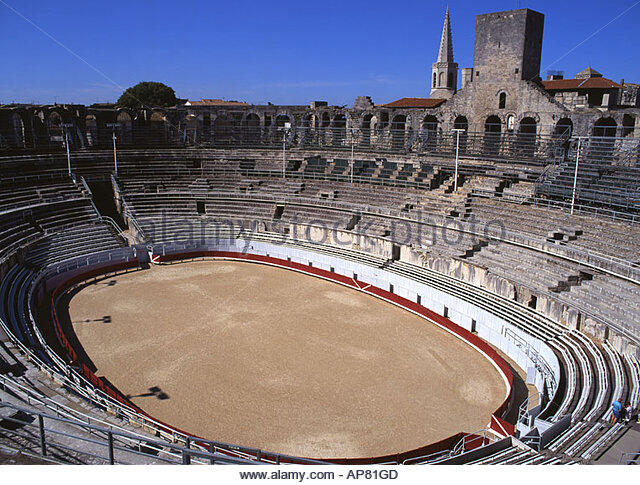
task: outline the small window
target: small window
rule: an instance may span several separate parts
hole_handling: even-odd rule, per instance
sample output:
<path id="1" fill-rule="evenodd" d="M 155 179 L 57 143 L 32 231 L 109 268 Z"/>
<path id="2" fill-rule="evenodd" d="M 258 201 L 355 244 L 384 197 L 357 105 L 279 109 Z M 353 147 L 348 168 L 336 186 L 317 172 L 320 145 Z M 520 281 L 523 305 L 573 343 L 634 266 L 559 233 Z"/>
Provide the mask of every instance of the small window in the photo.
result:
<path id="1" fill-rule="evenodd" d="M 356 273 L 353 274 L 353 279 L 356 280 L 358 280 L 358 274 Z"/>
<path id="2" fill-rule="evenodd" d="M 515 73 L 518 74 L 519 72 L 519 68 L 515 68 Z"/>
<path id="3" fill-rule="evenodd" d="M 335 272 L 335 269 L 332 265 L 330 268 L 330 272 L 333 273 Z"/>
<path id="4" fill-rule="evenodd" d="M 499 95 L 499 109 L 504 109 L 506 105 L 506 94 L 505 92 L 501 92 Z"/>
<path id="5" fill-rule="evenodd" d="M 309 260 L 308 265 L 309 267 L 313 267 L 313 263 L 310 261 Z"/>
<path id="6" fill-rule="evenodd" d="M 449 315 L 449 311 L 448 307 L 445 306 L 443 312 L 443 316 L 446 318 L 448 318 Z"/>
<path id="7" fill-rule="evenodd" d="M 479 77 L 480 73 L 479 71 L 476 71 L 476 77 Z"/>
<path id="8" fill-rule="evenodd" d="M 471 324 L 471 332 L 473 333 L 477 333 L 476 324 L 476 320 L 474 319 L 472 319 Z"/>
<path id="9" fill-rule="evenodd" d="M 394 293 L 394 286 L 395 285 L 391 284 L 389 286 L 389 291 L 390 293 Z"/>
<path id="10" fill-rule="evenodd" d="M 293 261 L 291 259 L 291 257 L 287 257 L 287 261 L 289 262 Z"/>
<path id="11" fill-rule="evenodd" d="M 421 305 L 421 295 L 417 295 L 416 299 L 416 303 L 419 305 Z"/>
<path id="12" fill-rule="evenodd" d="M 436 74 L 434 71 L 433 76 L 433 84 L 432 82 L 434 89 L 436 86 Z"/>

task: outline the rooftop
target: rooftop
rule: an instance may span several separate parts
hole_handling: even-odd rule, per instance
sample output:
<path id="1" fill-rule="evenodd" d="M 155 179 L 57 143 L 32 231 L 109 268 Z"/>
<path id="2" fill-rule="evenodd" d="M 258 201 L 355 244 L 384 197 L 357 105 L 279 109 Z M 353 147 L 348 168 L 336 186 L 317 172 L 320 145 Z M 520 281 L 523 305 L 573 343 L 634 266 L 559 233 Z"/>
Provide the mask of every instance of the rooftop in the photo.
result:
<path id="1" fill-rule="evenodd" d="M 409 97 L 405 97 L 389 103 L 381 105 L 382 107 L 397 108 L 435 108 L 439 106 L 446 101 L 445 99 L 421 98 Z"/>

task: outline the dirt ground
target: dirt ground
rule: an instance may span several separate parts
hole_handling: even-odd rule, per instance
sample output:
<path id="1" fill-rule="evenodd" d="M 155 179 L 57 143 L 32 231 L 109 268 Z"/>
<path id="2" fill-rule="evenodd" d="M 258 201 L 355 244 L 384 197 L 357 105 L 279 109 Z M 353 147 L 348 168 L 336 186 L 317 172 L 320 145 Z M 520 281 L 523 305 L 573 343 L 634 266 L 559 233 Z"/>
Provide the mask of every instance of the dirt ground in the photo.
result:
<path id="1" fill-rule="evenodd" d="M 505 384 L 493 365 L 465 343 L 414 314 L 353 289 L 284 269 L 242 262 L 204 261 L 157 267 L 116 277 L 85 287 L 70 301 L 70 315 L 76 334 L 98 370 L 136 403 L 156 418 L 203 437 L 290 454 L 320 458 L 373 456 L 407 450 L 448 437 L 458 431 L 475 431 L 484 427 L 505 396 Z"/>

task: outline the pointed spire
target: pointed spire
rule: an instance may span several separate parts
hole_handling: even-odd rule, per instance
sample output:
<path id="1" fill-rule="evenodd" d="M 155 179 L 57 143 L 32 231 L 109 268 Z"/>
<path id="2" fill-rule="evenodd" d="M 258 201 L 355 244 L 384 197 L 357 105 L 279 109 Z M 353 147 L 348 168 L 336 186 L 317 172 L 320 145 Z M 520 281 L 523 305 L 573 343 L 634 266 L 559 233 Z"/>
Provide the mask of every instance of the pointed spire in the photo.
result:
<path id="1" fill-rule="evenodd" d="M 449 11 L 449 7 L 447 6 L 444 22 L 442 33 L 440 46 L 438 54 L 437 62 L 453 62 L 453 53 L 452 38 L 450 20 Z"/>

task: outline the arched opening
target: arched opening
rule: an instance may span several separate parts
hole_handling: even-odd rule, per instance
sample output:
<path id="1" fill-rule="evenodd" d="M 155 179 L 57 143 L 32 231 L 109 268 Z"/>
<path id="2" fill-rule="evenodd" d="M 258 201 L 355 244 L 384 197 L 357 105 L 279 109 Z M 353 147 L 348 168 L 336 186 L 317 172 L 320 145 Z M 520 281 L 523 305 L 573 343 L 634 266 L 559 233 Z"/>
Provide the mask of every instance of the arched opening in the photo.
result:
<path id="1" fill-rule="evenodd" d="M 635 117 L 626 113 L 623 117 L 622 130 L 622 136 L 625 137 L 629 136 L 633 136 L 635 128 Z"/>
<path id="2" fill-rule="evenodd" d="M 569 118 L 561 118 L 556 124 L 554 130 L 554 135 L 558 137 L 566 138 L 570 138 L 572 134 L 573 128 L 573 121 Z"/>
<path id="3" fill-rule="evenodd" d="M 453 84 L 453 73 L 449 72 L 448 75 L 447 87 L 451 89 L 454 87 Z"/>
<path id="4" fill-rule="evenodd" d="M 189 146 L 197 143 L 199 134 L 198 131 L 198 121 L 199 123 L 198 115 L 194 113 L 190 113 L 185 116 L 184 121 L 184 130 L 182 134 L 183 138 L 185 144 Z"/>
<path id="5" fill-rule="evenodd" d="M 403 149 L 405 142 L 406 119 L 406 115 L 396 115 L 392 120 L 391 126 L 392 142 L 392 148 L 397 149 Z"/>
<path id="6" fill-rule="evenodd" d="M 245 140 L 249 142 L 258 140 L 261 134 L 260 121 L 260 117 L 255 113 L 249 113 L 242 121 L 242 129 Z"/>
<path id="7" fill-rule="evenodd" d="M 12 115 L 12 121 L 14 137 L 14 142 L 16 147 L 21 148 L 25 148 L 25 133 L 24 124 L 22 118 L 19 114 L 14 112 Z"/>
<path id="8" fill-rule="evenodd" d="M 437 76 L 435 72 L 434 71 L 433 76 L 432 87 L 435 88 L 436 86 L 437 80 Z"/>
<path id="9" fill-rule="evenodd" d="M 461 115 L 455 118 L 454 123 L 454 129 L 457 129 L 468 130 L 468 121 L 466 117 Z"/>
<path id="10" fill-rule="evenodd" d="M 599 118 L 594 125 L 593 132 L 593 136 L 598 137 L 616 137 L 617 124 L 614 119 L 610 117 L 605 118 Z"/>
<path id="11" fill-rule="evenodd" d="M 368 148 L 371 144 L 371 136 L 373 116 L 372 114 L 364 115 L 361 125 L 361 134 L 360 145 Z"/>
<path id="12" fill-rule="evenodd" d="M 130 145 L 132 142 L 132 121 L 131 117 L 129 113 L 125 111 L 121 111 L 117 116 L 117 122 L 119 126 L 120 137 L 121 143 Z"/>
<path id="13" fill-rule="evenodd" d="M 517 145 L 517 150 L 520 155 L 529 158 L 535 154 L 536 144 L 537 123 L 535 119 L 531 117 L 526 117 L 521 120 L 518 134 Z"/>
<path id="14" fill-rule="evenodd" d="M 211 114 L 209 113 L 205 113 L 203 114 L 202 123 L 202 137 L 206 139 L 207 142 L 211 141 L 209 139 L 211 131 Z"/>
<path id="15" fill-rule="evenodd" d="M 166 114 L 160 111 L 154 111 L 150 117 L 149 121 L 144 124 L 149 128 L 141 133 L 139 129 L 134 135 L 136 139 L 136 143 L 140 143 L 149 146 L 153 146 L 156 144 L 166 144 L 168 140 L 167 125 L 167 121 Z M 180 134 L 173 130 L 173 137 L 178 137 Z"/>
<path id="16" fill-rule="evenodd" d="M 90 114 L 85 117 L 85 134 L 88 146 L 94 146 L 99 143 L 98 138 L 98 125 L 97 120 L 95 115 Z"/>
<path id="17" fill-rule="evenodd" d="M 454 143 L 458 144 L 460 153 L 465 153 L 467 148 L 468 126 L 468 119 L 464 116 L 460 115 L 455 118 L 453 126 L 455 130 L 464 130 L 464 132 L 459 133 L 455 133 L 454 138 Z"/>
<path id="18" fill-rule="evenodd" d="M 305 114 L 302 119 L 301 125 L 298 131 L 299 135 L 299 143 L 302 145 L 310 145 L 313 141 L 313 129 L 316 124 L 316 119 L 315 115 L 309 114 Z"/>
<path id="19" fill-rule="evenodd" d="M 506 106 L 506 100 L 507 96 L 505 92 L 501 92 L 499 95 L 499 104 L 498 109 L 504 109 Z"/>
<path id="20" fill-rule="evenodd" d="M 491 115 L 486 119 L 484 129 L 484 154 L 497 155 L 499 151 L 502 127 L 501 119 L 495 115 Z"/>
<path id="21" fill-rule="evenodd" d="M 228 143 L 231 141 L 233 134 L 233 128 L 234 124 L 233 119 L 229 117 L 226 114 L 222 114 L 215 118 L 212 125 L 213 127 L 213 140 L 215 144 L 221 144 Z"/>
<path id="22" fill-rule="evenodd" d="M 380 122 L 378 128 L 381 130 L 386 129 L 389 123 L 389 113 L 385 111 L 384 111 L 380 113 Z"/>
<path id="23" fill-rule="evenodd" d="M 58 112 L 52 111 L 48 118 L 48 122 L 47 126 L 49 135 L 49 140 L 53 145 L 57 145 L 62 146 L 64 140 L 63 135 L 63 127 L 62 125 L 63 121 L 61 116 Z"/>
<path id="24" fill-rule="evenodd" d="M 445 73 L 444 72 L 440 72 L 438 78 L 438 87 L 443 87 L 444 85 L 444 77 Z"/>
<path id="25" fill-rule="evenodd" d="M 593 134 L 594 138 L 590 143 L 589 150 L 596 156 L 609 156 L 614 149 L 615 139 L 617 128 L 617 124 L 614 119 L 610 117 L 601 118 L 594 123 Z"/>
<path id="26" fill-rule="evenodd" d="M 438 122 L 437 118 L 433 115 L 426 115 L 423 119 L 421 125 L 421 134 L 422 144 L 425 149 L 432 151 L 437 148 L 437 142 Z"/>
<path id="27" fill-rule="evenodd" d="M 549 153 L 551 157 L 564 160 L 568 153 L 570 145 L 570 140 L 573 130 L 573 121 L 569 118 L 561 118 L 555 125 L 552 138 L 553 142 L 550 146 Z"/>
<path id="28" fill-rule="evenodd" d="M 345 114 L 339 113 L 334 116 L 333 123 L 333 145 L 337 146 L 342 145 L 345 139 L 346 135 L 346 119 Z"/>
<path id="29" fill-rule="evenodd" d="M 276 117 L 276 127 L 280 129 L 284 128 L 287 123 L 291 124 L 290 116 L 282 114 Z"/>

